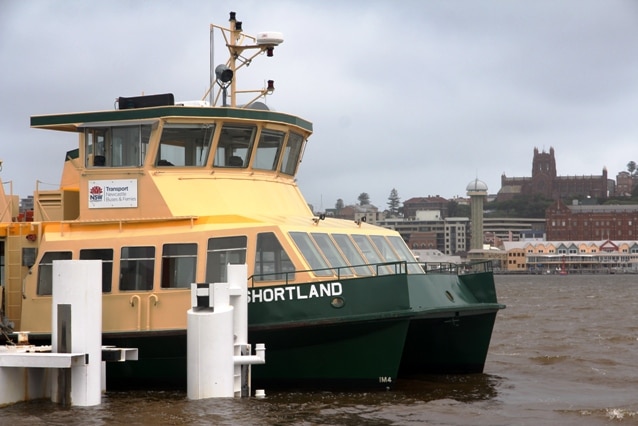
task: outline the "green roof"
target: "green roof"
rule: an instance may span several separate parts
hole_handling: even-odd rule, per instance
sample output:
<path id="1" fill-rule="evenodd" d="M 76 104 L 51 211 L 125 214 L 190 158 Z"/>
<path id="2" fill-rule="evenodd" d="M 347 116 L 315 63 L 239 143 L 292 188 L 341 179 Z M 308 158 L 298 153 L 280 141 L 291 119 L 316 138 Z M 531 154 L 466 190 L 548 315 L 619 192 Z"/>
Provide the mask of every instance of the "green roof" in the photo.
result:
<path id="1" fill-rule="evenodd" d="M 158 107 L 104 111 L 31 116 L 31 127 L 65 131 L 77 131 L 77 126 L 82 123 L 105 122 L 151 119 L 157 119 L 165 117 L 210 118 L 232 118 L 259 121 L 279 122 L 300 127 L 312 133 L 312 123 L 296 116 L 277 112 L 251 109 L 216 107 L 162 106 Z"/>

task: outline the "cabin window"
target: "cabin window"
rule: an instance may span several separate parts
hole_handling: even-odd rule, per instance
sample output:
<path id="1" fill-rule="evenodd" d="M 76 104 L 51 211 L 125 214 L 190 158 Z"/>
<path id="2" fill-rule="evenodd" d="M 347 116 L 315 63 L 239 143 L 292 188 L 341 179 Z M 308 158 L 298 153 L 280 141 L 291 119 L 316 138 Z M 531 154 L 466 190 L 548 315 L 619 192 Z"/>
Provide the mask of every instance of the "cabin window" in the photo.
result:
<path id="1" fill-rule="evenodd" d="M 85 143 L 86 167 L 98 167 L 105 166 L 106 160 L 106 129 L 85 129 Z"/>
<path id="2" fill-rule="evenodd" d="M 308 234 L 300 232 L 291 232 L 290 235 L 316 276 L 327 276 L 336 275 L 336 271 L 331 270 L 328 264 Z"/>
<path id="3" fill-rule="evenodd" d="M 209 154 L 214 132 L 214 125 L 180 124 L 167 124 L 163 129 L 155 164 L 157 166 L 205 166 Z"/>
<path id="4" fill-rule="evenodd" d="M 136 125 L 134 126 L 106 127 L 102 128 L 89 128 L 85 129 L 85 141 L 86 163 L 86 167 L 138 167 L 143 164 L 147 151 L 151 130 L 151 125 Z"/>
<path id="5" fill-rule="evenodd" d="M 344 254 L 351 265 L 355 266 L 354 269 L 356 274 L 366 276 L 371 275 L 372 271 L 369 267 L 363 265 L 367 263 L 355 246 L 351 239 L 345 234 L 333 234 L 332 236 L 338 246 Z"/>
<path id="6" fill-rule="evenodd" d="M 225 125 L 222 129 L 217 147 L 213 165 L 216 167 L 246 167 L 250 159 L 250 155 L 256 132 L 256 126 L 239 126 Z"/>
<path id="7" fill-rule="evenodd" d="M 42 257 L 38 266 L 38 275 L 37 294 L 41 296 L 46 295 L 51 295 L 52 293 L 53 270 L 52 269 L 54 260 L 72 260 L 72 253 L 69 251 L 62 252 L 46 252 Z"/>
<path id="8" fill-rule="evenodd" d="M 155 247 L 149 246 L 142 246 L 140 247 L 122 247 L 121 251 L 120 270 L 120 278 L 119 289 L 124 291 L 129 290 L 152 290 L 153 288 L 155 253 Z"/>
<path id="9" fill-rule="evenodd" d="M 113 256 L 113 249 L 84 249 L 80 251 L 80 260 L 102 260 L 102 292 L 107 293 L 111 292 L 112 284 Z"/>
<path id="10" fill-rule="evenodd" d="M 257 243 L 255 259 L 254 278 L 255 281 L 290 280 L 294 279 L 294 265 L 276 237 L 274 233 L 260 233 L 257 237 Z"/>
<path id="11" fill-rule="evenodd" d="M 355 235 L 351 235 L 356 244 L 367 260 L 371 264 L 377 264 L 385 262 L 379 255 L 375 249 L 369 238 L 364 235 L 357 234 Z M 389 273 L 392 271 L 386 266 L 385 268 L 381 268 L 377 267 L 376 274 L 380 274 L 384 272 Z"/>
<path id="12" fill-rule="evenodd" d="M 378 235 L 371 235 L 370 238 L 377 249 L 379 253 L 381 253 L 383 259 L 387 262 L 397 262 L 404 259 L 400 259 L 390 245 L 384 236 Z M 389 265 L 388 268 L 392 268 L 394 273 L 407 273 L 407 270 L 403 266 L 399 264 Z"/>
<path id="13" fill-rule="evenodd" d="M 290 133 L 288 140 L 284 149 L 284 154 L 282 162 L 280 171 L 285 174 L 294 175 L 296 171 L 300 158 L 302 150 L 304 140 L 302 136 L 298 134 L 294 133 Z"/>
<path id="14" fill-rule="evenodd" d="M 253 168 L 258 169 L 276 171 L 280 152 L 284 141 L 285 133 L 277 131 L 267 130 L 262 130 L 259 142 L 257 146 Z"/>
<path id="15" fill-rule="evenodd" d="M 346 276 L 353 275 L 353 270 L 349 268 L 347 263 L 328 234 L 322 233 L 310 233 L 313 239 L 321 251 L 332 267 L 338 268 L 338 276 Z"/>
<path id="16" fill-rule="evenodd" d="M 408 262 L 408 273 L 423 273 L 423 270 L 414 257 L 413 253 L 410 251 L 405 242 L 400 236 L 389 236 L 388 239 L 390 243 L 395 250 L 399 255 L 400 259 Z"/>
<path id="17" fill-rule="evenodd" d="M 162 257 L 161 284 L 161 288 L 190 288 L 190 284 L 196 282 L 195 277 L 197 258 L 197 244 L 193 243 L 184 243 L 182 244 L 165 244 L 163 247 Z"/>
<path id="18" fill-rule="evenodd" d="M 392 249 L 388 242 L 387 242 L 383 236 L 379 235 L 371 235 L 370 238 L 377 249 L 381 254 L 383 259 L 388 262 L 394 262 L 399 260 L 396 254 Z"/>
<path id="19" fill-rule="evenodd" d="M 227 270 L 226 266 L 229 264 L 246 264 L 246 253 L 247 237 L 243 236 L 212 238 L 208 241 L 206 276 L 206 283 L 227 282 Z"/>

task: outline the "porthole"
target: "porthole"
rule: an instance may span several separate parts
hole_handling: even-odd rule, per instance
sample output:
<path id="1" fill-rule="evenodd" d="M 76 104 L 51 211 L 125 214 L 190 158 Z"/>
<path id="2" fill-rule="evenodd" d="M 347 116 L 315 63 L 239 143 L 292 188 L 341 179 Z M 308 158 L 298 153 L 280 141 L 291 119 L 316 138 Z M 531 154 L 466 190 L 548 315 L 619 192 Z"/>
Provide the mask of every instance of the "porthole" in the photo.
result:
<path id="1" fill-rule="evenodd" d="M 332 298 L 330 303 L 332 307 L 337 308 L 341 308 L 345 305 L 345 301 L 342 297 L 338 296 Z"/>

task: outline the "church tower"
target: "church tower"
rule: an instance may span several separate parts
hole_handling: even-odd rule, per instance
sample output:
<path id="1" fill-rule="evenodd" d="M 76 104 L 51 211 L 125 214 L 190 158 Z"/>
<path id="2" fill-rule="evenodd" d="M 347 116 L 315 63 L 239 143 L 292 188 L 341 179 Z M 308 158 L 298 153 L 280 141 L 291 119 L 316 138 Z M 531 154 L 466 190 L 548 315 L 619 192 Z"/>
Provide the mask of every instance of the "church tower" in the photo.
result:
<path id="1" fill-rule="evenodd" d="M 531 182 L 531 193 L 538 193 L 543 195 L 547 198 L 552 198 L 554 181 L 557 175 L 556 164 L 553 147 L 550 147 L 549 153 L 544 152 L 539 152 L 538 148 L 534 148 Z"/>

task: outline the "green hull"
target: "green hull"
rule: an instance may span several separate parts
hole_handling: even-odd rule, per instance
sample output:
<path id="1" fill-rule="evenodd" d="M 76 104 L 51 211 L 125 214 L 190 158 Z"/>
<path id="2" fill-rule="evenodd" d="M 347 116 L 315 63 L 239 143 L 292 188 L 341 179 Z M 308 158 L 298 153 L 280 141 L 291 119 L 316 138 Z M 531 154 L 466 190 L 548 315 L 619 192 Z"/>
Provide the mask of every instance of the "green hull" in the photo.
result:
<path id="1" fill-rule="evenodd" d="M 316 388 L 328 387 L 349 388 L 355 387 L 384 389 L 391 386 L 397 378 L 403 350 L 403 345 L 409 325 L 407 320 L 372 321 L 349 324 L 330 324 L 289 329 L 265 330 L 249 333 L 250 342 L 266 342 L 266 365 L 252 365 L 252 387 L 283 388 L 312 386 Z M 109 389 L 127 387 L 185 387 L 187 374 L 186 355 L 186 332 L 170 334 L 145 333 L 135 336 L 105 336 L 103 343 L 120 347 L 138 347 L 140 361 L 120 363 L 107 363 L 107 385 Z"/>
<path id="2" fill-rule="evenodd" d="M 274 287 L 266 293 L 251 293 L 252 301 L 249 305 L 249 344 L 264 343 L 266 347 L 266 364 L 252 366 L 252 383 L 254 387 L 364 387 L 389 388 L 398 378 L 427 373 L 474 373 L 483 371 L 496 314 L 504 306 L 497 304 L 492 274 L 488 272 L 468 275 L 432 273 L 417 275 L 388 275 L 363 279 L 341 280 L 335 292 L 334 282 L 300 286 L 294 291 L 279 292 L 280 298 L 273 297 L 277 292 Z M 144 333 L 127 336 L 105 336 L 105 344 L 139 348 L 140 361 L 108 364 L 109 387 L 125 384 L 185 385 L 186 371 L 186 334 L 183 330 L 172 334 Z"/>
<path id="3" fill-rule="evenodd" d="M 423 319 L 415 319 L 411 321 L 401 363 L 399 377 L 408 377 L 422 374 L 459 373 L 479 373 L 483 372 L 496 312 L 485 314 L 481 314 L 451 318 Z"/>
<path id="4" fill-rule="evenodd" d="M 411 319 L 402 358 L 399 376 L 402 377 L 430 373 L 479 373 L 483 371 L 497 311 L 505 307 L 497 302 L 492 271 L 462 275 L 443 273 L 431 273 L 424 275 L 409 276 L 410 299 L 414 314 Z"/>

